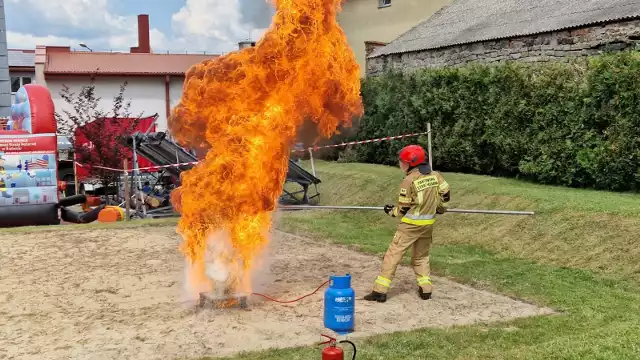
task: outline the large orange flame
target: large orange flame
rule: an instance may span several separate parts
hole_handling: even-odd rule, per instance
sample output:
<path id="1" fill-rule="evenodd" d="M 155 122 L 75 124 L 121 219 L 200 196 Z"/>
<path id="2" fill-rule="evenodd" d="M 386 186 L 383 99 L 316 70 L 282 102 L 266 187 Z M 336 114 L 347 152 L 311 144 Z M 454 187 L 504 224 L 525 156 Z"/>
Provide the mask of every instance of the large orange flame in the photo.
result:
<path id="1" fill-rule="evenodd" d="M 353 117 L 362 115 L 359 67 L 342 31 L 335 18 L 341 7 L 341 0 L 275 0 L 276 12 L 271 26 L 255 47 L 235 52 L 196 65 L 187 71 L 182 98 L 169 119 L 170 131 L 184 147 L 209 149 L 204 160 L 195 167 L 182 175 L 182 186 L 172 194 L 172 202 L 181 215 L 178 230 L 184 241 L 180 247 L 188 262 L 190 287 L 199 291 L 211 291 L 215 285 L 206 274 L 205 253 L 212 242 L 229 243 L 231 247 L 215 252 L 216 261 L 223 262 L 230 275 L 225 286 L 236 292 L 250 293 L 251 289 L 250 276 L 256 257 L 267 246 L 272 214 L 282 191 L 288 167 L 288 160 L 298 127 L 307 119 L 316 122 L 319 136 L 330 137 L 340 126 L 349 127 Z"/>

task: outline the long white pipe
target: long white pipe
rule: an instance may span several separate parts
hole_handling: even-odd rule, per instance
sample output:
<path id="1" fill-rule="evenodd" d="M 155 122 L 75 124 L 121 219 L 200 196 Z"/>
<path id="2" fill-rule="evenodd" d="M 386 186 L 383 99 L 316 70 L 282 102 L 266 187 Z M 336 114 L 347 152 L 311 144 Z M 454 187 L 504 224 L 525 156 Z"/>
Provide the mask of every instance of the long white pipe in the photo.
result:
<path id="1" fill-rule="evenodd" d="M 384 210 L 384 207 L 368 206 L 324 206 L 302 205 L 283 205 L 278 208 L 284 210 L 312 210 L 316 209 L 321 210 Z M 535 215 L 535 212 L 521 211 L 495 210 L 485 210 L 463 209 L 447 209 L 446 212 L 451 213 L 485 214 L 515 215 Z"/>

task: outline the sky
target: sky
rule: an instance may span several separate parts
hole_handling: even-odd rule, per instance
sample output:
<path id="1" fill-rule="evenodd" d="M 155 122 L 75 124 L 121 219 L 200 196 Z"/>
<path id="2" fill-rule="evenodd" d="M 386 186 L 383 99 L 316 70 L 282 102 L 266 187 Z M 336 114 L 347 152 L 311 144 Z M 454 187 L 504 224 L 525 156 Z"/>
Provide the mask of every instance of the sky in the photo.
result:
<path id="1" fill-rule="evenodd" d="M 128 51 L 130 47 L 137 46 L 137 14 L 148 14 L 150 19 L 150 29 L 151 47 L 153 52 L 223 53 L 236 50 L 240 40 L 258 40 L 269 25 L 275 9 L 270 0 L 5 0 L 5 12 L 7 27 L 8 48 L 33 49 L 37 45 L 52 45 L 69 46 L 80 51 L 79 43 L 83 43 L 95 51 Z"/>

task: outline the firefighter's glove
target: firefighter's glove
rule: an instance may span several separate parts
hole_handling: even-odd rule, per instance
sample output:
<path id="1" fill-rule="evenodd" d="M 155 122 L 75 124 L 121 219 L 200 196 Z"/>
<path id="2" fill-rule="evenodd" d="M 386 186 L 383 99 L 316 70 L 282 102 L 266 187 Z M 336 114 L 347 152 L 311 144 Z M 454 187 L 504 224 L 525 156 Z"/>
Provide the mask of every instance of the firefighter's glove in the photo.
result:
<path id="1" fill-rule="evenodd" d="M 385 205 L 384 208 L 385 213 L 389 214 L 387 215 L 392 215 L 392 212 L 395 206 L 393 205 Z"/>
<path id="2" fill-rule="evenodd" d="M 438 214 L 443 214 L 445 213 L 447 209 L 444 206 L 440 205 L 438 207 L 437 205 L 436 212 Z"/>

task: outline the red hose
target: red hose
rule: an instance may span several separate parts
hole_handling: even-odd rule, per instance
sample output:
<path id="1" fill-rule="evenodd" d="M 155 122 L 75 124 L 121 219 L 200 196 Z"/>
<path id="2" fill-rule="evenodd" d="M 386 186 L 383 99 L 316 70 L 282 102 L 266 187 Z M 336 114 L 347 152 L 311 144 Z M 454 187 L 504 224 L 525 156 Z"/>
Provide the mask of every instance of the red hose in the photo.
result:
<path id="1" fill-rule="evenodd" d="M 252 293 L 252 295 L 255 295 L 263 297 L 271 301 L 284 304 L 296 302 L 310 296 L 315 294 L 316 293 L 323 287 L 330 282 L 327 280 L 314 291 L 311 293 L 300 297 L 293 300 L 285 301 L 275 299 L 263 294 L 257 293 Z"/>

